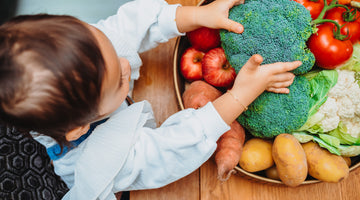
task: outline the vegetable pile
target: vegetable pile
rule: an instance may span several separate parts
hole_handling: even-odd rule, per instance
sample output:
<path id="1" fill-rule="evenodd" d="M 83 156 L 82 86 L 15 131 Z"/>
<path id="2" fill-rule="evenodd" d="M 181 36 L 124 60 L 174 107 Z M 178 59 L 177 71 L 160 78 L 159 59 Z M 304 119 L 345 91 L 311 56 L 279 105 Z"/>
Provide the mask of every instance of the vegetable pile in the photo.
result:
<path id="1" fill-rule="evenodd" d="M 230 64 L 238 71 L 253 54 L 260 54 L 264 59 L 263 64 L 285 61 L 290 61 L 301 60 L 304 64 L 292 72 L 296 74 L 303 74 L 311 70 L 315 62 L 315 57 L 306 46 L 306 42 L 313 32 L 313 28 L 311 25 L 311 16 L 308 10 L 303 6 L 297 2 L 286 0 L 251 0 L 232 8 L 229 14 L 229 18 L 243 24 L 244 28 L 244 32 L 240 34 L 233 33 L 222 29 L 220 33 L 221 39 L 221 43 Z M 238 121 L 255 136 L 271 138 L 281 133 L 286 133 L 298 129 L 305 123 L 308 118 L 310 87 L 305 78 L 298 76 L 290 87 L 290 92 L 288 95 L 265 92 L 261 95 L 250 105 L 248 110 L 239 117 Z"/>
<path id="2" fill-rule="evenodd" d="M 277 136 L 273 140 L 257 138 L 250 138 L 244 145 L 239 164 L 241 168 L 249 172 L 260 174 L 264 174 L 269 178 L 282 181 L 286 185 L 293 187 L 300 185 L 309 175 L 312 177 L 325 182 L 338 182 L 348 177 L 349 173 L 349 167 L 351 164 L 348 157 L 339 156 L 331 153 L 314 142 L 309 142 L 302 144 L 291 134 L 284 133 Z"/>
<path id="3" fill-rule="evenodd" d="M 346 70 L 342 70 L 341 68 L 337 70 L 330 70 L 314 71 L 305 75 L 310 81 L 312 94 L 311 101 L 311 107 L 309 111 L 309 117 L 306 123 L 299 129 L 294 132 L 295 136 L 304 143 L 310 140 L 316 141 L 322 146 L 326 148 L 331 152 L 338 155 L 351 156 L 355 156 L 360 154 L 360 102 L 359 73 L 354 71 Z M 360 44 L 358 44 L 353 47 L 360 49 Z"/>
<path id="4" fill-rule="evenodd" d="M 333 153 L 339 155 L 355 156 L 360 154 L 360 108 L 359 67 L 360 46 L 359 42 L 360 24 L 359 15 L 356 8 L 338 4 L 334 0 L 328 3 L 324 0 L 317 1 L 321 9 L 309 11 L 306 7 L 305 1 L 273 0 L 250 0 L 241 5 L 235 7 L 230 10 L 229 18 L 234 20 L 244 25 L 244 31 L 241 35 L 224 30 L 220 30 L 221 44 L 231 65 L 232 65 L 238 72 L 252 54 L 261 54 L 264 58 L 264 63 L 269 63 L 285 61 L 301 60 L 304 64 L 293 71 L 296 76 L 288 94 L 278 94 L 266 92 L 260 95 L 237 120 L 254 136 L 262 138 L 273 138 L 282 133 L 293 133 L 301 142 L 315 141 Z M 350 29 L 350 22 L 357 28 Z M 332 48 L 337 51 L 329 52 Z"/>
<path id="5" fill-rule="evenodd" d="M 292 72 L 296 75 L 289 94 L 278 94 L 264 91 L 231 126 L 231 130 L 224 134 L 217 142 L 218 146 L 214 156 L 218 171 L 218 179 L 224 181 L 229 178 L 237 164 L 246 171 L 282 181 L 286 185 L 293 187 L 312 177 L 325 182 L 337 182 L 348 177 L 350 167 L 360 156 L 360 14 L 358 10 L 360 2 L 345 0 L 340 1 L 322 0 L 248 0 L 243 4 L 233 7 L 229 13 L 229 18 L 244 25 L 244 31 L 241 35 L 224 30 L 220 30 L 221 47 L 211 47 L 224 50 L 226 59 L 237 72 L 253 54 L 260 54 L 265 59 L 262 64 L 300 60 L 304 64 Z M 198 108 L 220 96 L 228 87 L 219 87 L 202 77 L 196 80 L 187 78 L 182 72 L 184 78 L 190 85 L 185 90 L 182 97 L 185 108 Z M 218 44 L 216 35 L 205 36 L 214 31 L 203 28 L 200 35 L 187 34 L 191 47 L 196 49 L 196 43 Z M 219 59 L 213 59 L 212 66 L 221 65 Z M 202 61 L 202 71 L 211 66 Z M 217 73 L 224 72 L 224 67 L 217 67 Z M 224 81 L 225 77 L 219 77 L 213 80 Z M 206 50 L 203 54 L 209 54 L 210 50 Z M 204 38 L 195 40 L 191 38 Z"/>
<path id="6" fill-rule="evenodd" d="M 336 68 L 350 58 L 353 52 L 352 44 L 360 40 L 360 21 L 358 21 L 358 17 L 359 17 L 357 9 L 348 7 L 341 4 L 337 4 L 336 0 L 333 0 L 328 4 L 326 0 L 322 0 L 324 5 L 318 17 L 311 22 L 314 25 L 316 25 L 317 32 L 310 37 L 308 41 L 308 46 L 316 58 L 316 65 L 325 69 L 334 69 Z"/>
<path id="7" fill-rule="evenodd" d="M 313 67 L 315 60 L 314 56 L 306 46 L 306 42 L 313 32 L 313 28 L 310 23 L 312 19 L 308 10 L 300 4 L 289 0 L 248 0 L 243 4 L 232 8 L 229 13 L 229 18 L 240 23 L 244 26 L 244 33 L 238 34 L 224 30 L 220 30 L 221 43 L 230 64 L 238 71 L 253 54 L 260 54 L 264 59 L 263 64 L 285 61 L 291 61 L 300 60 L 304 64 L 293 71 L 294 74 L 303 74 L 307 72 Z"/>

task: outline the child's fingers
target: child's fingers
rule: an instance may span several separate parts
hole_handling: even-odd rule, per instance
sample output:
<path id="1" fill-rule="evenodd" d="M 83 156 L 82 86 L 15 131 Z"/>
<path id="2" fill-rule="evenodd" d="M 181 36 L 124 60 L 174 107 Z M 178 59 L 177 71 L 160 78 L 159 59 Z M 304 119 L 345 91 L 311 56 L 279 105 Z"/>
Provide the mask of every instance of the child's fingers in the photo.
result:
<path id="1" fill-rule="evenodd" d="M 286 71 L 291 71 L 302 65 L 302 62 L 300 61 L 295 61 L 291 62 L 284 62 L 271 64 L 269 64 L 273 66 L 270 68 L 274 74 L 279 73 L 288 72 Z"/>
<path id="2" fill-rule="evenodd" d="M 242 4 L 246 1 L 244 0 L 232 0 L 233 6 L 237 5 Z"/>
<path id="3" fill-rule="evenodd" d="M 273 82 L 278 82 L 293 81 L 293 80 L 295 76 L 293 73 L 289 72 L 287 72 L 283 73 L 274 75 L 273 76 L 271 80 Z"/>
<path id="4" fill-rule="evenodd" d="M 291 91 L 287 88 L 276 88 L 270 87 L 266 89 L 268 92 L 279 93 L 287 94 Z"/>
<path id="5" fill-rule="evenodd" d="M 276 82 L 270 85 L 269 87 L 274 88 L 284 88 L 288 87 L 293 83 L 293 79 L 291 80 L 280 82 Z"/>
<path id="6" fill-rule="evenodd" d="M 226 29 L 231 32 L 237 33 L 240 34 L 244 31 L 244 29 L 243 25 L 232 20 L 228 19 L 225 19 L 228 21 L 224 24 L 227 24 L 225 28 Z"/>
<path id="7" fill-rule="evenodd" d="M 252 70 L 256 70 L 259 67 L 263 60 L 263 57 L 261 55 L 257 54 L 256 54 L 252 56 L 251 56 L 247 62 L 245 64 L 242 69 Z"/>

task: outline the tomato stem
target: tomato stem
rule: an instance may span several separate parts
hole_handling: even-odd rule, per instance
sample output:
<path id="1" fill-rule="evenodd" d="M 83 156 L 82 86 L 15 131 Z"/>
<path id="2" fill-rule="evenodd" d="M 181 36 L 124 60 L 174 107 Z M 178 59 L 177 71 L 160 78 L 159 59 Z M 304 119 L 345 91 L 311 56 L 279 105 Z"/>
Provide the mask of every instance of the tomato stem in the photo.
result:
<path id="1" fill-rule="evenodd" d="M 342 17 L 345 22 L 352 22 L 356 20 L 357 20 L 357 9 L 355 9 L 349 10 L 351 9 L 348 10 L 344 12 L 343 11 Z"/>
<path id="2" fill-rule="evenodd" d="M 349 34 L 343 35 L 342 35 L 340 30 L 341 30 L 342 27 L 339 24 L 339 23 L 334 20 L 326 19 L 324 19 L 324 17 L 327 11 L 333 8 L 338 7 L 342 7 L 346 9 L 345 13 L 346 12 L 351 12 L 349 8 L 347 6 L 340 4 L 337 3 L 337 0 L 332 0 L 330 4 L 328 6 L 327 1 L 328 0 L 323 0 L 324 2 L 324 6 L 321 12 L 318 17 L 311 22 L 312 25 L 315 26 L 319 24 L 325 23 L 327 22 L 332 23 L 337 27 L 335 27 L 333 32 L 334 34 L 334 38 L 338 39 L 339 40 L 343 40 L 348 39 Z M 356 13 L 355 14 L 356 16 Z"/>
<path id="3" fill-rule="evenodd" d="M 340 4 L 337 3 L 337 0 L 332 0 L 330 4 L 328 6 L 327 1 L 328 0 L 323 0 L 324 2 L 324 6 L 321 12 L 317 18 L 311 22 L 311 23 L 315 25 L 317 24 L 324 23 L 321 20 L 323 19 L 327 11 L 333 8 L 338 7 L 342 7 L 346 9 L 346 12 L 350 12 L 350 10 L 347 6 Z"/>

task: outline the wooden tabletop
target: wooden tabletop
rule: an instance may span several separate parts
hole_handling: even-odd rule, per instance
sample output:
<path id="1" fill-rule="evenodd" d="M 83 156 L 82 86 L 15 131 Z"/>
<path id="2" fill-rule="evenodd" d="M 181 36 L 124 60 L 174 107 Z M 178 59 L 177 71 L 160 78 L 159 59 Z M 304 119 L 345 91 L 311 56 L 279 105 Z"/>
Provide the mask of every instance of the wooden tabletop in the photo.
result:
<path id="1" fill-rule="evenodd" d="M 360 199 L 360 168 L 353 170 L 350 174 L 348 178 L 338 183 L 326 183 L 322 182 L 308 185 L 303 185 L 293 188 L 278 184 L 271 184 L 251 179 L 247 176 L 242 174 L 233 175 L 227 182 L 219 182 L 216 177 L 217 172 L 215 162 L 211 158 L 197 170 L 185 177 L 173 183 L 159 189 L 136 191 L 130 192 L 130 200 L 231 200 L 236 200 L 240 199 L 245 200 L 309 200 L 353 200 Z M 159 46 L 156 48 L 141 55 L 143 62 L 140 79 L 135 83 L 135 87 L 133 95 L 135 101 L 148 100 L 152 105 L 158 125 L 165 121 L 169 116 L 180 110 L 176 97 L 173 80 L 173 53 L 176 39 L 173 39 L 168 42 Z M 200 0 L 167 0 L 169 4 L 178 3 L 185 5 L 197 5 Z"/>

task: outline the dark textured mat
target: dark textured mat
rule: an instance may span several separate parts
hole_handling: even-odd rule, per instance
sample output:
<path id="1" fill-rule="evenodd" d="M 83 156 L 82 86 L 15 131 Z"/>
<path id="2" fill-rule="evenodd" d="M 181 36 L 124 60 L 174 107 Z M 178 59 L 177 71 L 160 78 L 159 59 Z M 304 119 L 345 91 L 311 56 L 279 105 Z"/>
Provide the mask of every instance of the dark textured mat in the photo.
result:
<path id="1" fill-rule="evenodd" d="M 68 189 L 65 183 L 55 174 L 49 158 L 46 152 L 45 147 L 29 137 L 25 136 L 15 129 L 13 128 L 0 125 L 0 199 L 11 199 L 15 200 L 19 199 L 30 200 L 39 200 L 44 199 L 48 200 L 55 199 L 61 199 Z"/>

